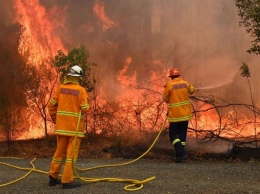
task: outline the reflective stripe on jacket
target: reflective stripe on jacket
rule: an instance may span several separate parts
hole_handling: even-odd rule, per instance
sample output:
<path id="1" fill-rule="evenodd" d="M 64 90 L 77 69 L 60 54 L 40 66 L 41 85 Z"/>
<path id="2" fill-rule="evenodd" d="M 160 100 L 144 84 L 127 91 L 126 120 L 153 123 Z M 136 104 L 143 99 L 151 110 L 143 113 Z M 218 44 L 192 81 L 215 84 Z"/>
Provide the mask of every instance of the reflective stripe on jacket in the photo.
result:
<path id="1" fill-rule="evenodd" d="M 168 103 L 168 121 L 171 122 L 177 122 L 190 120 L 192 118 L 191 107 L 189 99 L 189 95 L 194 93 L 195 91 L 194 87 L 186 81 L 180 78 L 174 78 L 174 79 L 170 81 L 166 84 L 165 89 L 163 95 L 163 100 Z"/>
<path id="2" fill-rule="evenodd" d="M 87 101 L 88 95 L 86 91 L 83 87 L 76 83 L 65 83 L 67 84 L 62 84 L 58 86 L 51 99 L 48 105 L 48 109 L 51 117 L 56 119 L 56 124 L 54 132 L 55 135 L 76 136 L 76 131 L 78 120 L 80 109 L 82 114 L 78 131 L 77 136 L 80 137 L 84 137 L 85 124 L 84 119 L 84 115 L 89 108 L 88 99 Z"/>

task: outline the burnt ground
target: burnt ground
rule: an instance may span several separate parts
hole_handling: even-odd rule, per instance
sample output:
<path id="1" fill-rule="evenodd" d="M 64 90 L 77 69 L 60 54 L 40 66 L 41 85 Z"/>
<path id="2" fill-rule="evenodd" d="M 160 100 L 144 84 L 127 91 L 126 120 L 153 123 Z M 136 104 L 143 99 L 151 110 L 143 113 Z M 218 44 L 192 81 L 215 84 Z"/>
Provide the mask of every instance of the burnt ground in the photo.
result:
<path id="1" fill-rule="evenodd" d="M 194 146 L 187 147 L 190 158 L 184 163 L 174 163 L 173 150 L 163 136 L 150 151 L 141 159 L 129 164 L 115 167 L 109 167 L 85 171 L 78 170 L 80 177 L 97 178 L 112 178 L 110 177 L 129 179 L 143 180 L 150 177 L 156 177 L 152 181 L 145 183 L 143 188 L 133 192 L 138 193 L 215 193 L 260 193 L 260 149 L 232 147 L 228 145 L 221 143 L 210 144 L 212 143 L 195 145 L 192 139 L 187 142 Z M 115 139 L 109 139 L 102 137 L 93 137 L 89 136 L 87 141 L 82 141 L 79 158 L 76 164 L 79 169 L 111 164 L 122 164 L 126 162 L 130 162 L 142 155 L 148 148 L 151 142 L 141 143 L 129 146 L 122 145 L 115 143 Z M 60 186 L 52 187 L 48 187 L 48 175 L 36 172 L 33 172 L 20 181 L 9 185 L 0 187 L 0 193 L 88 193 L 106 194 L 115 193 L 130 193 L 123 188 L 129 184 L 120 182 L 84 182 L 82 187 L 70 190 L 62 190 Z M 33 161 L 34 167 L 47 173 L 52 155 L 55 149 L 55 137 L 45 139 L 14 142 L 10 145 L 8 151 L 6 142 L 0 142 L 0 156 L 5 158 L 0 158 L 0 162 L 4 162 L 17 166 L 27 168 L 32 168 L 30 162 L 35 158 L 37 159 Z M 24 175 L 26 171 L 3 165 L 0 164 L 0 185 L 10 182 Z M 221 151 L 221 148 L 228 151 L 216 154 L 216 150 Z M 12 159 L 11 156 L 19 157 L 22 159 Z M 215 153 L 209 151 L 210 147 Z"/>

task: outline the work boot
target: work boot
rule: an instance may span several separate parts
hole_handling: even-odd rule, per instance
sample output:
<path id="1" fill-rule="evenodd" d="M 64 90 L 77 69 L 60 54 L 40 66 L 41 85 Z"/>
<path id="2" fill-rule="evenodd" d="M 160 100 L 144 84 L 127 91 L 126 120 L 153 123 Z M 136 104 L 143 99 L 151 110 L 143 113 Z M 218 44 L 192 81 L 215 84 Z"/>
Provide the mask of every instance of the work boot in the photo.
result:
<path id="1" fill-rule="evenodd" d="M 74 182 L 76 181 L 69 183 L 63 183 L 62 185 L 62 189 L 69 189 L 79 187 L 81 186 L 81 183 L 79 182 Z"/>
<path id="2" fill-rule="evenodd" d="M 183 156 L 177 156 L 175 160 L 175 163 L 179 163 L 183 162 L 188 159 L 188 155 L 186 154 Z"/>
<path id="3" fill-rule="evenodd" d="M 180 141 L 178 143 L 177 141 L 174 145 L 174 147 L 176 154 L 176 156 L 184 156 L 186 153 L 184 146 L 182 145 Z"/>
<path id="4" fill-rule="evenodd" d="M 56 179 L 51 176 L 49 176 L 49 186 L 57 186 L 55 185 L 61 184 L 61 180 L 57 178 Z"/>

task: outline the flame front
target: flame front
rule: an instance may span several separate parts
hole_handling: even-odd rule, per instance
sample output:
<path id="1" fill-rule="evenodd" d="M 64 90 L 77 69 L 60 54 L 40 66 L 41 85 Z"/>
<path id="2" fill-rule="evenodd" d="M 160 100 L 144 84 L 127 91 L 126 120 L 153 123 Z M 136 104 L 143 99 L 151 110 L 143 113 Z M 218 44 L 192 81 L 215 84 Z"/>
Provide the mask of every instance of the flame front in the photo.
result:
<path id="1" fill-rule="evenodd" d="M 49 59 L 53 58 L 57 53 L 58 50 L 62 50 L 66 53 L 66 50 L 62 43 L 61 39 L 57 36 L 55 32 L 57 28 L 61 28 L 65 22 L 66 16 L 66 8 L 60 8 L 54 7 L 47 11 L 41 4 L 40 6 L 39 0 L 32 0 L 28 1 L 20 0 L 14 0 L 15 12 L 16 13 L 15 18 L 16 21 L 23 26 L 23 30 L 20 38 L 18 50 L 20 54 L 28 59 L 27 63 L 34 66 L 40 70 L 40 65 L 44 63 L 47 67 L 48 65 Z M 44 136 L 44 125 L 41 117 L 32 110 L 34 104 L 28 101 L 29 106 L 26 111 L 25 114 L 30 126 L 27 132 L 18 135 L 17 139 L 25 139 L 36 138 Z M 48 87 L 43 85 L 40 87 Z"/>
<path id="2" fill-rule="evenodd" d="M 98 118 L 92 118 L 88 121 L 89 129 L 93 129 L 94 124 L 99 131 L 104 131 L 109 128 L 113 130 L 117 130 L 129 129 L 134 131 L 139 130 L 159 130 L 162 122 L 166 117 L 167 105 L 162 102 L 162 96 L 163 86 L 166 82 L 165 77 L 167 64 L 163 64 L 160 59 L 154 60 L 153 65 L 161 68 L 155 72 L 149 70 L 146 76 L 146 80 L 138 81 L 138 71 L 134 71 L 131 75 L 129 71 L 135 58 L 131 49 L 127 48 L 132 43 L 136 49 L 141 46 L 132 41 L 132 36 L 126 36 L 128 40 L 124 48 L 124 54 L 129 54 L 126 57 L 121 69 L 117 72 L 115 87 L 119 88 L 116 95 L 113 96 L 113 102 L 109 108 L 110 99 L 106 98 L 107 94 L 102 93 L 95 99 L 98 99 L 97 106 L 105 113 L 110 113 L 114 118 L 106 117 L 100 114 Z M 47 9 L 41 5 L 39 0 L 14 0 L 16 12 L 15 20 L 25 28 L 20 39 L 19 50 L 20 54 L 28 57 L 28 63 L 36 66 L 41 63 L 55 56 L 58 50 L 67 51 L 61 39 L 57 33 L 58 29 L 63 28 L 67 17 L 67 7 L 54 7 Z M 194 118 L 191 123 L 196 122 L 196 129 L 201 130 L 206 129 L 219 132 L 220 136 L 233 137 L 242 137 L 254 134 L 252 131 L 252 122 L 246 118 L 239 120 L 248 123 L 247 128 L 234 122 L 232 110 L 222 117 L 220 124 L 218 114 L 214 111 L 207 111 L 201 113 L 198 117 Z M 109 32 L 110 28 L 116 29 L 119 21 L 114 21 L 109 17 L 105 11 L 105 4 L 100 0 L 95 0 L 93 6 L 92 10 L 102 27 L 102 33 Z M 42 132 L 43 124 L 41 120 L 34 117 L 30 111 L 30 126 L 29 133 L 19 137 L 20 139 L 34 137 L 38 137 L 40 132 Z M 154 17 L 152 25 L 153 34 L 159 34 L 165 25 L 161 24 L 161 13 L 157 8 L 153 11 Z M 112 40 L 105 39 L 104 43 L 112 50 L 121 50 L 120 43 L 116 38 Z M 87 34 L 95 30 L 94 28 L 88 26 L 88 30 Z M 137 36 L 143 47 L 142 37 L 147 35 Z M 145 27 L 143 19 L 139 26 Z M 101 91 L 106 85 L 100 85 Z M 258 125 L 255 133 L 259 133 Z M 145 64 L 138 64 L 139 67 Z M 202 108 L 208 108 L 208 105 Z M 99 112 L 94 112 L 95 115 Z"/>
<path id="3" fill-rule="evenodd" d="M 52 18 L 52 10 L 48 13 L 44 7 L 39 4 L 39 0 L 33 0 L 27 1 L 19 0 L 15 0 L 16 17 L 16 21 L 21 24 L 25 28 L 20 41 L 19 48 L 19 52 L 23 55 L 28 55 L 28 62 L 35 65 L 40 63 L 51 57 L 55 56 L 58 50 L 66 51 L 59 37 L 55 35 L 55 24 L 62 25 L 62 22 L 64 22 L 64 13 L 60 13 L 63 17 L 59 22 L 54 23 L 49 19 Z"/>
<path id="4" fill-rule="evenodd" d="M 116 23 L 112 21 L 109 17 L 106 16 L 105 9 L 105 4 L 103 2 L 96 0 L 94 3 L 93 12 L 94 10 L 94 12 L 102 23 L 102 27 L 103 31 L 105 31 L 117 25 Z"/>

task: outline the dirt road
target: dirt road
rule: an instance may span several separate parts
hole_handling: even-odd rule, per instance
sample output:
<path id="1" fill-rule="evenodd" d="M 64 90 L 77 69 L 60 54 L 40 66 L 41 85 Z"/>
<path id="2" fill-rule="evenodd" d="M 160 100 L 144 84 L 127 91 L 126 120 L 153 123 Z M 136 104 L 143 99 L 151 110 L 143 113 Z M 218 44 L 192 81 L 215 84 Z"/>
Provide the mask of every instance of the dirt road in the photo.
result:
<path id="1" fill-rule="evenodd" d="M 188 161 L 185 163 L 176 164 L 171 160 L 163 160 L 141 159 L 134 163 L 117 167 L 102 168 L 89 171 L 79 171 L 80 177 L 97 178 L 114 177 L 118 178 L 142 180 L 153 176 L 157 177 L 153 180 L 144 184 L 143 188 L 137 191 L 132 191 L 132 193 L 143 194 L 148 194 L 195 193 L 230 193 L 238 194 L 243 193 L 260 193 L 260 161 L 245 162 L 209 161 Z M 48 187 L 48 175 L 34 172 L 18 182 L 7 186 L 0 187 L 0 193 L 20 194 L 23 193 L 63 193 L 61 194 L 72 193 L 105 194 L 130 193 L 130 191 L 125 191 L 124 187 L 129 184 L 125 183 L 109 182 L 83 183 L 83 187 L 69 190 L 62 190 L 60 186 L 52 187 Z M 111 164 L 118 164 L 126 162 L 131 160 L 119 159 L 79 159 L 77 162 L 77 167 L 82 168 Z M 26 173 L 25 171 L 5 166 L 0 164 L 0 185 L 12 181 Z M 29 163 L 32 159 L 23 159 L 19 160 L 13 159 L 0 159 L 1 162 L 5 162 L 22 167 L 32 168 Z M 50 159 L 37 158 L 34 162 L 35 168 L 45 171 L 48 171 Z"/>

